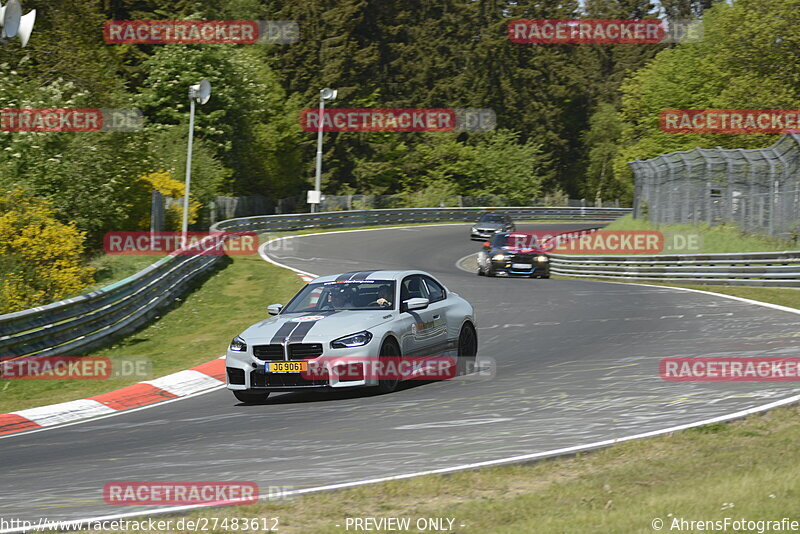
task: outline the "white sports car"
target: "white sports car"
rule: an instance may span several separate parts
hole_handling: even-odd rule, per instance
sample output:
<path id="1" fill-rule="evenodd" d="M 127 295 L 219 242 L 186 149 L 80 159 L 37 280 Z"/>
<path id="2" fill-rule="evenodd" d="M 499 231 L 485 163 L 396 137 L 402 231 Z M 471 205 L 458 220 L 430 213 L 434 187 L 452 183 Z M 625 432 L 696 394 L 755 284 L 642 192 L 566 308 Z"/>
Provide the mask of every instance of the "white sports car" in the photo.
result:
<path id="1" fill-rule="evenodd" d="M 241 402 L 251 403 L 265 400 L 271 391 L 290 391 L 374 386 L 384 393 L 393 392 L 400 380 L 417 379 L 426 380 L 448 378 L 463 373 L 474 364 L 478 346 L 474 311 L 471 305 L 429 274 L 421 271 L 384 271 L 353 272 L 317 278 L 300 290 L 284 308 L 281 304 L 269 305 L 268 312 L 275 316 L 254 324 L 233 339 L 226 353 L 227 386 Z"/>

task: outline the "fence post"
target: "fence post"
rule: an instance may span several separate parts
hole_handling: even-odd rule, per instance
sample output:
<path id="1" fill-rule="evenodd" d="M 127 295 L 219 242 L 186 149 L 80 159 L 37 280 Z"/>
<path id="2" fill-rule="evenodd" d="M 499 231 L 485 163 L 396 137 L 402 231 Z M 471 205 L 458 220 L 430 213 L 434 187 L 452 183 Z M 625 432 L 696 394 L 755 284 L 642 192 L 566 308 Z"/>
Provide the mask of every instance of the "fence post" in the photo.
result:
<path id="1" fill-rule="evenodd" d="M 151 220 L 150 229 L 151 233 L 163 231 L 164 223 L 164 196 L 158 191 L 153 189 L 151 197 Z"/>

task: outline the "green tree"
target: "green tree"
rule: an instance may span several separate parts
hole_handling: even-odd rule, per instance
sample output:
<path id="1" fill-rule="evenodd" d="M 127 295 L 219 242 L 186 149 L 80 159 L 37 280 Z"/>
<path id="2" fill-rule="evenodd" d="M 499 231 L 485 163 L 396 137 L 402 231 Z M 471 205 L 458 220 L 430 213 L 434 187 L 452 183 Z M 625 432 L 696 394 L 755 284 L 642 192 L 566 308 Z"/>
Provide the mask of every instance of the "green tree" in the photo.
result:
<path id="1" fill-rule="evenodd" d="M 589 129 L 583 133 L 583 141 L 587 149 L 587 160 L 586 181 L 584 185 L 584 195 L 588 198 L 613 199 L 629 197 L 631 193 L 629 189 L 629 182 L 617 180 L 614 171 L 614 163 L 617 153 L 622 127 L 618 112 L 612 104 L 604 103 L 599 105 L 589 121 Z"/>
<path id="2" fill-rule="evenodd" d="M 72 224 L 65 224 L 56 219 L 53 209 L 47 202 L 32 197 L 19 188 L 7 194 L 0 195 L 0 314 L 9 313 L 62 298 L 79 291 L 92 282 L 92 270 L 81 264 L 84 235 Z"/>
<path id="3" fill-rule="evenodd" d="M 620 150 L 614 164 L 616 178 L 631 181 L 631 173 L 626 162 L 636 159 L 647 159 L 663 153 L 700 147 L 753 148 L 767 146 L 776 139 L 777 135 L 730 133 L 724 134 L 666 133 L 659 129 L 659 116 L 664 109 L 749 108 L 775 108 L 792 109 L 800 107 L 800 57 L 797 53 L 800 37 L 796 29 L 800 21 L 800 11 L 795 0 L 740 0 L 732 5 L 720 2 L 703 14 L 704 38 L 701 42 L 684 43 L 658 54 L 652 62 L 632 76 L 623 86 L 621 117 L 623 124 Z"/>
<path id="4" fill-rule="evenodd" d="M 206 144 L 231 172 L 231 178 L 224 189 L 231 194 L 286 194 L 296 183 L 300 158 L 296 151 L 300 134 L 297 99 L 287 98 L 258 49 L 233 48 L 222 45 L 189 46 L 170 45 L 161 47 L 142 64 L 148 73 L 144 88 L 136 101 L 152 123 L 151 130 L 157 130 L 177 125 L 187 125 L 189 104 L 187 96 L 188 87 L 204 77 L 212 83 L 212 98 L 204 105 L 198 107 L 195 118 L 196 137 L 205 139 Z"/>

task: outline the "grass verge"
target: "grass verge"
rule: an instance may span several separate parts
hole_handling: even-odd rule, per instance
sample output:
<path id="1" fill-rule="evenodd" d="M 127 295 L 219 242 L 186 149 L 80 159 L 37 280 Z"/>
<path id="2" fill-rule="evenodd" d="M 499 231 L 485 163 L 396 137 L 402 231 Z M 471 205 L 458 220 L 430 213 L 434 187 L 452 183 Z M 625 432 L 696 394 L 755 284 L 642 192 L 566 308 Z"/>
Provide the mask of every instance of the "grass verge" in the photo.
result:
<path id="1" fill-rule="evenodd" d="M 96 351 L 89 356 L 103 356 L 111 359 L 137 357 L 150 359 L 154 378 L 209 361 L 224 354 L 228 342 L 244 328 L 266 316 L 266 305 L 275 302 L 286 302 L 304 283 L 295 273 L 263 261 L 258 255 L 229 257 L 221 268 L 164 312 L 158 320 L 135 333 L 104 349 Z M 83 398 L 118 389 L 141 380 L 126 380 L 0 381 L 0 413 Z"/>
<path id="2" fill-rule="evenodd" d="M 664 531 L 675 531 L 674 520 L 777 520 L 786 517 L 797 520 L 797 503 L 800 497 L 800 470 L 795 457 L 800 435 L 800 408 L 792 405 L 728 424 L 715 424 L 650 439 L 624 443 L 587 454 L 535 463 L 421 477 L 244 506 L 235 506 L 199 511 L 183 516 L 190 519 L 209 518 L 210 522 L 238 518 L 278 518 L 279 533 L 346 533 L 347 518 L 410 517 L 413 532 L 419 531 L 414 525 L 419 518 L 454 518 L 453 527 L 445 532 L 517 534 L 524 533 L 653 533 L 653 520 L 662 520 Z M 682 532 L 710 530 L 683 526 Z M 246 529 L 241 532 L 260 532 Z"/>
<path id="3" fill-rule="evenodd" d="M 695 225 L 682 224 L 656 225 L 644 219 L 634 219 L 630 214 L 616 220 L 604 228 L 604 230 L 654 230 L 693 233 L 699 232 L 703 237 L 702 250 L 697 253 L 723 253 L 760 252 L 794 250 L 798 249 L 798 243 L 765 235 L 751 234 L 743 231 L 731 224 L 724 224 L 711 226 L 707 224 Z"/>

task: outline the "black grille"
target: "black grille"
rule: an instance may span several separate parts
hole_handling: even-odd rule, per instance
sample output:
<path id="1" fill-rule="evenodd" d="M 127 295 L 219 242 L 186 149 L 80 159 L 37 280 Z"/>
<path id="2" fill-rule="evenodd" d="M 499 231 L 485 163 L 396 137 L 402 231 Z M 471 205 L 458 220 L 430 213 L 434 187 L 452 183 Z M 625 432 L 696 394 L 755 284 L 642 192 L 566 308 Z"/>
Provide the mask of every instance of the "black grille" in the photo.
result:
<path id="1" fill-rule="evenodd" d="M 245 385 L 245 379 L 244 370 L 235 368 L 229 368 L 228 366 L 227 371 L 228 380 L 230 384 Z"/>
<path id="2" fill-rule="evenodd" d="M 289 359 L 292 360 L 308 358 L 315 358 L 320 356 L 323 351 L 322 343 L 293 343 L 288 345 L 289 351 Z"/>
<path id="3" fill-rule="evenodd" d="M 298 373 L 266 373 L 260 370 L 251 372 L 251 387 L 298 387 L 309 386 L 328 385 L 328 380 L 308 380 Z"/>
<path id="4" fill-rule="evenodd" d="M 285 360 L 283 346 L 279 344 L 272 344 L 270 345 L 257 345 L 253 346 L 253 353 L 256 358 L 267 361 L 272 360 Z"/>

